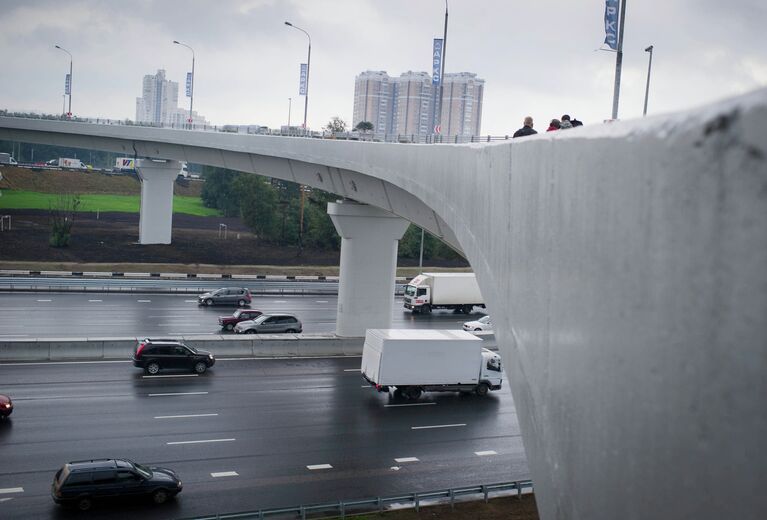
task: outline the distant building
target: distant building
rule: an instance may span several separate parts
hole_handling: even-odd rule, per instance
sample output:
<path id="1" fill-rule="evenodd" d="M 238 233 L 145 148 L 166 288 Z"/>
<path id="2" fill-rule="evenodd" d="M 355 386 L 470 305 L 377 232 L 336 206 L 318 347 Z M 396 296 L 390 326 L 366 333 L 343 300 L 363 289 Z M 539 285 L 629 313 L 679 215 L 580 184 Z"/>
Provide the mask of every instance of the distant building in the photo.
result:
<path id="1" fill-rule="evenodd" d="M 359 74 L 355 79 L 354 107 L 352 129 L 359 123 L 365 121 L 370 122 L 373 126 L 373 133 L 378 134 L 392 133 L 392 111 L 393 93 L 391 79 L 385 71 L 366 71 Z"/>
<path id="2" fill-rule="evenodd" d="M 375 135 L 392 134 L 420 138 L 435 133 L 435 104 L 439 89 L 432 84 L 430 73 L 409 71 L 397 77 L 391 77 L 384 71 L 365 71 L 356 76 L 352 129 L 361 121 L 367 121 L 373 124 Z M 480 135 L 484 82 L 473 73 L 462 72 L 445 74 L 444 81 L 444 98 L 441 113 L 441 134 L 446 137 Z"/>
<path id="3" fill-rule="evenodd" d="M 144 75 L 142 87 L 142 97 L 136 98 L 136 122 L 160 124 L 172 126 L 183 126 L 189 117 L 189 111 L 178 107 L 178 83 L 167 79 L 165 70 L 159 69 L 155 75 Z M 193 111 L 192 118 L 195 125 L 207 125 L 206 119 Z"/>

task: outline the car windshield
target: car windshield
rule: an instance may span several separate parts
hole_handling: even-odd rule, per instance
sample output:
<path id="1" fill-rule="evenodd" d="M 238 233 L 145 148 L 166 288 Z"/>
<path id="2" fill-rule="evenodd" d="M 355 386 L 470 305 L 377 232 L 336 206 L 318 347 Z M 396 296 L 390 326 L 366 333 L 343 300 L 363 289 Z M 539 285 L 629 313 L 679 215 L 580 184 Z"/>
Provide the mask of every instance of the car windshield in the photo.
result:
<path id="1" fill-rule="evenodd" d="M 243 311 L 241 310 L 237 310 L 233 313 L 233 317 L 235 318 L 239 318 L 242 314 Z"/>
<path id="2" fill-rule="evenodd" d="M 133 465 L 137 472 L 138 472 L 145 478 L 151 478 L 152 476 L 152 471 L 147 467 L 137 463 L 133 463 Z"/>
<path id="3" fill-rule="evenodd" d="M 187 348 L 195 354 L 199 353 L 198 352 L 196 348 L 186 345 L 185 345 Z"/>
<path id="4" fill-rule="evenodd" d="M 481 318 L 478 321 L 483 324 L 487 324 L 490 322 L 490 318 L 489 316 L 485 316 Z"/>
<path id="5" fill-rule="evenodd" d="M 414 297 L 416 294 L 416 289 L 414 286 L 408 285 L 405 288 L 404 294 L 407 296 Z"/>
<path id="6" fill-rule="evenodd" d="M 252 320 L 255 324 L 260 324 L 270 317 L 269 315 L 262 315 Z"/>

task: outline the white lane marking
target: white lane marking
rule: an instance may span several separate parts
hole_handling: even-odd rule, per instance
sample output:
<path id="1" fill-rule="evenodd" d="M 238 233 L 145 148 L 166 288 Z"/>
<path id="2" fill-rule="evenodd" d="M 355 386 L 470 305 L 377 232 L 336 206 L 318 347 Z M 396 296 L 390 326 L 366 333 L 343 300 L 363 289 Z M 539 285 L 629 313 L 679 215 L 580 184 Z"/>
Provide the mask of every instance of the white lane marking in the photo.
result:
<path id="1" fill-rule="evenodd" d="M 131 363 L 131 361 L 121 360 L 112 360 L 108 361 L 105 360 L 101 361 L 68 361 L 46 362 L 24 362 L 4 363 L 0 363 L 0 366 L 21 366 L 44 365 L 55 365 L 78 364 L 99 364 L 122 363 Z"/>
<path id="2" fill-rule="evenodd" d="M 35 301 L 40 302 L 50 302 L 53 300 L 49 299 L 38 299 Z"/>
<path id="3" fill-rule="evenodd" d="M 401 468 L 398 466 L 393 466 L 389 468 L 394 471 L 397 471 Z"/>
<path id="4" fill-rule="evenodd" d="M 400 463 L 413 462 L 417 462 L 420 460 L 416 457 L 405 457 L 401 458 L 394 458 L 395 462 Z"/>
<path id="5" fill-rule="evenodd" d="M 307 469 L 312 470 L 332 469 L 333 467 L 332 465 L 328 464 L 319 464 L 315 465 L 306 465 Z"/>
<path id="6" fill-rule="evenodd" d="M 190 444 L 205 443 L 228 442 L 237 440 L 233 438 L 228 438 L 226 439 L 217 439 L 203 440 L 187 441 L 183 441 L 167 442 L 166 445 L 179 445 Z"/>
<path id="7" fill-rule="evenodd" d="M 13 493 L 23 493 L 25 488 L 21 487 L 16 487 L 14 488 L 0 488 L 0 494 Z"/>
<path id="8" fill-rule="evenodd" d="M 316 303 L 328 303 L 328 301 L 324 300 L 320 300 L 316 301 Z"/>
<path id="9" fill-rule="evenodd" d="M 147 395 L 151 397 L 160 396 L 169 396 L 192 395 L 204 395 L 209 393 L 205 391 L 203 392 L 189 392 L 167 393 L 151 393 Z"/>
<path id="10" fill-rule="evenodd" d="M 143 299 L 141 300 L 137 300 L 137 302 L 142 303 L 150 303 L 151 301 L 152 300 L 147 300 Z"/>
<path id="11" fill-rule="evenodd" d="M 181 315 L 155 315 L 153 316 L 148 316 L 148 318 L 182 318 L 187 316 Z"/>
<path id="12" fill-rule="evenodd" d="M 20 334 L 0 334 L 0 337 L 27 337 L 30 335 Z"/>
<path id="13" fill-rule="evenodd" d="M 287 303 L 287 301 L 283 300 L 277 300 L 272 303 Z"/>
<path id="14" fill-rule="evenodd" d="M 185 303 L 194 303 L 198 302 L 198 300 L 185 300 Z"/>
<path id="15" fill-rule="evenodd" d="M 421 426 L 417 426 L 411 427 L 412 430 L 429 429 L 439 428 L 460 427 L 466 426 L 466 424 L 464 423 L 458 423 L 454 424 L 437 425 Z"/>
<path id="16" fill-rule="evenodd" d="M 168 335 L 178 336 L 191 335 L 213 335 L 218 333 L 206 332 L 197 332 L 193 331 L 191 332 L 167 332 Z M 273 359 L 275 358 L 270 358 Z"/>
<path id="17" fill-rule="evenodd" d="M 211 473 L 211 477 L 215 478 L 224 477 L 228 477 L 239 476 L 239 474 L 235 471 L 228 471 L 224 472 L 217 472 Z"/>
<path id="18" fill-rule="evenodd" d="M 89 299 L 88 302 L 101 302 L 104 300 L 98 299 Z"/>
<path id="19" fill-rule="evenodd" d="M 149 378 L 147 379 L 156 378 L 161 378 L 182 377 L 197 377 L 200 375 L 198 374 L 167 374 L 165 375 L 143 375 L 142 378 Z"/>
<path id="20" fill-rule="evenodd" d="M 436 405 L 436 403 L 434 402 L 426 402 L 422 403 L 417 403 L 395 404 L 389 404 L 383 406 L 385 407 L 398 407 L 417 406 L 432 405 Z"/>
<path id="21" fill-rule="evenodd" d="M 4 498 L 0 498 L 0 503 L 9 501 L 13 499 L 13 497 L 8 497 Z"/>
<path id="22" fill-rule="evenodd" d="M 154 419 L 160 419 L 181 418 L 188 418 L 203 417 L 207 417 L 218 416 L 218 413 L 210 413 L 208 414 L 197 414 L 177 415 L 159 416 L 155 416 Z"/>
<path id="23" fill-rule="evenodd" d="M 478 456 L 484 456 L 497 455 L 497 452 L 493 450 L 487 450 L 485 451 L 478 451 L 474 453 Z"/>
<path id="24" fill-rule="evenodd" d="M 358 368 L 353 368 L 355 369 L 344 369 L 344 372 L 359 372 L 362 370 Z"/>

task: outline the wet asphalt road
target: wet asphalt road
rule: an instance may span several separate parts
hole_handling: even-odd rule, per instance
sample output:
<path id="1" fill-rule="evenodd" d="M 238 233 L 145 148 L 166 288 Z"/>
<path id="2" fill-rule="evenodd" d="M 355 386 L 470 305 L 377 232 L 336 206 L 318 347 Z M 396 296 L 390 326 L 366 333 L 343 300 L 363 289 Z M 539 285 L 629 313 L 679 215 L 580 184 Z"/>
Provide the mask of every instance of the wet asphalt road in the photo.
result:
<path id="1" fill-rule="evenodd" d="M 360 358 L 278 360 L 221 360 L 203 376 L 148 377 L 126 362 L 0 364 L 0 392 L 13 395 L 16 408 L 10 420 L 0 422 L 0 518 L 13 519 L 81 517 L 54 505 L 49 494 L 54 471 L 66 461 L 102 457 L 123 457 L 172 468 L 179 473 L 185 488 L 176 500 L 163 506 L 135 503 L 99 508 L 86 516 L 90 518 L 173 518 L 383 495 L 530 478 L 513 403 L 506 381 L 503 390 L 483 398 L 453 394 L 426 394 L 416 404 L 395 400 L 364 386 L 358 371 Z M 133 320 L 155 311 L 131 304 Z M 170 298 L 165 305 L 197 311 L 196 307 Z M 88 308 L 88 303 L 54 306 L 51 312 L 63 312 L 67 307 Z M 313 302 L 298 300 L 287 307 L 311 308 Z M 325 469 L 309 469 L 317 465 L 331 465 Z M 229 477 L 211 475 L 232 472 Z"/>
<path id="2" fill-rule="evenodd" d="M 76 337 L 132 337 L 171 336 L 221 333 L 217 321 L 218 315 L 232 314 L 234 307 L 198 307 L 195 295 L 164 294 L 66 293 L 5 293 L 0 293 L 0 340 L 45 337 L 67 338 Z M 323 333 L 334 332 L 337 309 L 337 295 L 254 295 L 251 307 L 266 312 L 286 312 L 294 314 L 302 321 L 304 333 Z M 401 297 L 394 300 L 392 328 L 423 328 L 460 329 L 464 321 L 479 319 L 479 313 L 468 316 L 447 311 L 436 311 L 430 315 L 414 315 L 404 309 Z"/>

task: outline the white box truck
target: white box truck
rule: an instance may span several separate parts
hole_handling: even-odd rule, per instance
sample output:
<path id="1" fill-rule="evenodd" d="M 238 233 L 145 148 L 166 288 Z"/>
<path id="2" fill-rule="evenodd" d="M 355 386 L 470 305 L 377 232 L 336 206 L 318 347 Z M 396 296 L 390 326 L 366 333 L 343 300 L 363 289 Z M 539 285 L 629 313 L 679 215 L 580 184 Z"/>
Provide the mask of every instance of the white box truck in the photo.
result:
<path id="1" fill-rule="evenodd" d="M 0 153 L 0 164 L 4 164 L 12 166 L 14 166 L 18 165 L 18 163 L 11 154 L 7 153 Z"/>
<path id="2" fill-rule="evenodd" d="M 46 164 L 50 166 L 58 166 L 59 168 L 78 169 L 85 169 L 86 167 L 81 160 L 74 158 L 59 158 L 48 161 Z"/>
<path id="3" fill-rule="evenodd" d="M 117 157 L 115 160 L 115 166 L 113 171 L 120 172 L 135 172 L 135 158 L 129 157 Z"/>
<path id="4" fill-rule="evenodd" d="M 452 309 L 469 315 L 475 305 L 484 309 L 485 305 L 474 273 L 422 273 L 414 278 L 406 285 L 404 293 L 404 307 L 415 313 L 430 313 L 432 309 Z"/>
<path id="5" fill-rule="evenodd" d="M 503 376 L 500 355 L 482 347 L 483 341 L 470 333 L 459 330 L 410 329 L 367 329 L 365 339 L 361 367 L 363 378 L 380 392 L 387 392 L 393 387 L 395 396 L 416 399 L 425 391 L 443 391 L 474 392 L 482 397 L 492 390 L 501 390 Z"/>

